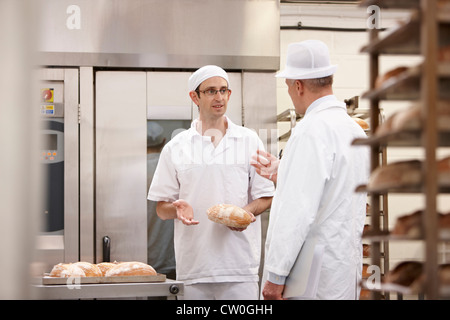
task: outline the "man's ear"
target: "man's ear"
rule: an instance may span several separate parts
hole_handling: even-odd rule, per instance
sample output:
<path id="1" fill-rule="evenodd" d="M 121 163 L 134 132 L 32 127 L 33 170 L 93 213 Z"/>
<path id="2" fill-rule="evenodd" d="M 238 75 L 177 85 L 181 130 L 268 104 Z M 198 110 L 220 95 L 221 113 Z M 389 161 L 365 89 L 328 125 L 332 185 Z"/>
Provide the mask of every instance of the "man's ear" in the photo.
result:
<path id="1" fill-rule="evenodd" d="M 295 84 L 294 82 L 295 88 L 296 90 L 298 95 L 302 95 L 305 89 L 304 84 L 301 80 L 295 80 Z"/>
<path id="2" fill-rule="evenodd" d="M 198 95 L 196 91 L 190 91 L 189 94 L 190 97 L 193 102 L 198 106 L 199 106 L 199 99 Z"/>

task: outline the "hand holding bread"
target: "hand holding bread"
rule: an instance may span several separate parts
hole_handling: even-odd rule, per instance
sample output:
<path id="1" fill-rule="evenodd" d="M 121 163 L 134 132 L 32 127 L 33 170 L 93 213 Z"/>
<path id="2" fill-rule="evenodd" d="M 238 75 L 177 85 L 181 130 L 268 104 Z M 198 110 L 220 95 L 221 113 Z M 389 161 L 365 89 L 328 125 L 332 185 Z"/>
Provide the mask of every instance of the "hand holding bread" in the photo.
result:
<path id="1" fill-rule="evenodd" d="M 256 220 L 254 215 L 239 207 L 234 205 L 228 204 L 220 204 L 211 207 L 207 210 L 207 214 L 209 219 L 214 222 L 222 224 L 228 227 L 232 230 L 237 231 L 242 231 L 246 229 L 252 222 Z"/>

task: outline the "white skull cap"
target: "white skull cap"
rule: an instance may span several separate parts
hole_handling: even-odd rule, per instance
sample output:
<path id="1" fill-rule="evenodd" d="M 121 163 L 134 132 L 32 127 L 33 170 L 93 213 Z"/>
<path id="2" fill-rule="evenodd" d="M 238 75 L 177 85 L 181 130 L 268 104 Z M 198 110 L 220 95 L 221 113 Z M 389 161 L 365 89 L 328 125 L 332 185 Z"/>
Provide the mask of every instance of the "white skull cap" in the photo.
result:
<path id="1" fill-rule="evenodd" d="M 224 78 L 227 82 L 229 87 L 229 81 L 227 73 L 221 68 L 217 66 L 213 65 L 207 65 L 203 67 L 202 67 L 193 73 L 190 77 L 188 83 L 188 87 L 189 91 L 193 91 L 204 81 L 212 77 L 214 77 L 218 76 Z"/>
<path id="2" fill-rule="evenodd" d="M 287 50 L 287 57 L 285 69 L 276 75 L 276 77 L 299 80 L 306 79 L 314 79 L 326 77 L 334 74 L 338 66 L 330 64 L 329 50 L 326 44 L 318 40 L 307 40 L 300 42 L 289 44 Z"/>

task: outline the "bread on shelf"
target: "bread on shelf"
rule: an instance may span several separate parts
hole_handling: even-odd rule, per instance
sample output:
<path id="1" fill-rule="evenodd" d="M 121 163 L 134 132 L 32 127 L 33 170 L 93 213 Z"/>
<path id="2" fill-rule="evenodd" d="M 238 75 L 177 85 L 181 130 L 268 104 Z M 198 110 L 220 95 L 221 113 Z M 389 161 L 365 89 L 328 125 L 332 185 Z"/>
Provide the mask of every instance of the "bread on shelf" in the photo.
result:
<path id="1" fill-rule="evenodd" d="M 155 269 L 151 266 L 147 264 L 140 262 L 134 261 L 129 262 L 122 262 L 117 264 L 108 270 L 105 275 L 106 277 L 123 276 L 138 276 L 153 275 L 157 275 Z"/>
<path id="2" fill-rule="evenodd" d="M 375 82 L 375 88 L 380 88 L 390 81 L 392 79 L 394 79 L 410 68 L 404 66 L 400 66 L 388 71 L 385 73 L 378 76 Z"/>
<path id="3" fill-rule="evenodd" d="M 49 274 L 49 277 L 60 277 L 64 278 L 73 277 L 103 277 L 126 276 L 136 276 L 157 275 L 157 273 L 153 267 L 145 263 L 134 261 L 127 262 L 113 262 L 115 263 L 105 262 L 95 264 L 87 262 L 63 263 L 55 264 Z"/>
<path id="4" fill-rule="evenodd" d="M 377 167 L 371 174 L 367 185 L 368 191 L 374 191 L 385 190 L 393 188 L 416 188 L 420 186 L 422 182 L 422 162 L 419 160 L 405 160 L 391 163 L 383 166 Z M 437 161 L 436 168 L 437 166 L 438 175 L 437 179 L 438 183 L 441 187 L 450 187 L 450 157 L 446 157 Z"/>
<path id="5" fill-rule="evenodd" d="M 55 265 L 54 265 L 49 275 L 51 277 L 60 277 L 64 278 L 75 277 L 86 277 L 84 270 L 80 267 L 71 263 L 60 263 Z"/>

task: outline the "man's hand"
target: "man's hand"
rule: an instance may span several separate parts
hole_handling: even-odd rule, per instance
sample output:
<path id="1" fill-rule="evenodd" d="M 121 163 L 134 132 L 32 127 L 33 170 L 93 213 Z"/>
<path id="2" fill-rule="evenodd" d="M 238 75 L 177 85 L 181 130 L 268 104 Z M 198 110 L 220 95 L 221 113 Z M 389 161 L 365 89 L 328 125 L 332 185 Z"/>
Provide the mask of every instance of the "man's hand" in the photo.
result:
<path id="1" fill-rule="evenodd" d="M 267 280 L 264 286 L 262 294 L 265 300 L 285 300 L 282 296 L 284 289 L 285 285 L 278 285 L 271 282 Z"/>
<path id="2" fill-rule="evenodd" d="M 250 164 L 255 168 L 257 173 L 262 176 L 270 180 L 276 184 L 277 178 L 277 173 L 280 160 L 276 157 L 266 152 L 261 150 L 257 150 L 257 154 L 252 156 L 252 160 Z"/>
<path id="3" fill-rule="evenodd" d="M 230 230 L 235 231 L 241 232 L 245 230 L 246 230 L 247 227 L 243 228 L 229 227 L 228 227 Z M 251 223 L 255 222 L 256 221 L 256 217 L 252 213 L 247 210 L 246 209 L 247 213 L 248 213 L 252 216 L 252 220 Z M 245 208 L 244 209 L 245 211 Z"/>
<path id="4" fill-rule="evenodd" d="M 175 201 L 174 200 L 173 204 L 176 209 L 177 213 L 177 219 L 179 219 L 183 224 L 188 225 L 195 225 L 199 224 L 199 221 L 194 220 L 194 214 L 193 209 L 189 203 L 184 200 L 180 199 Z"/>

